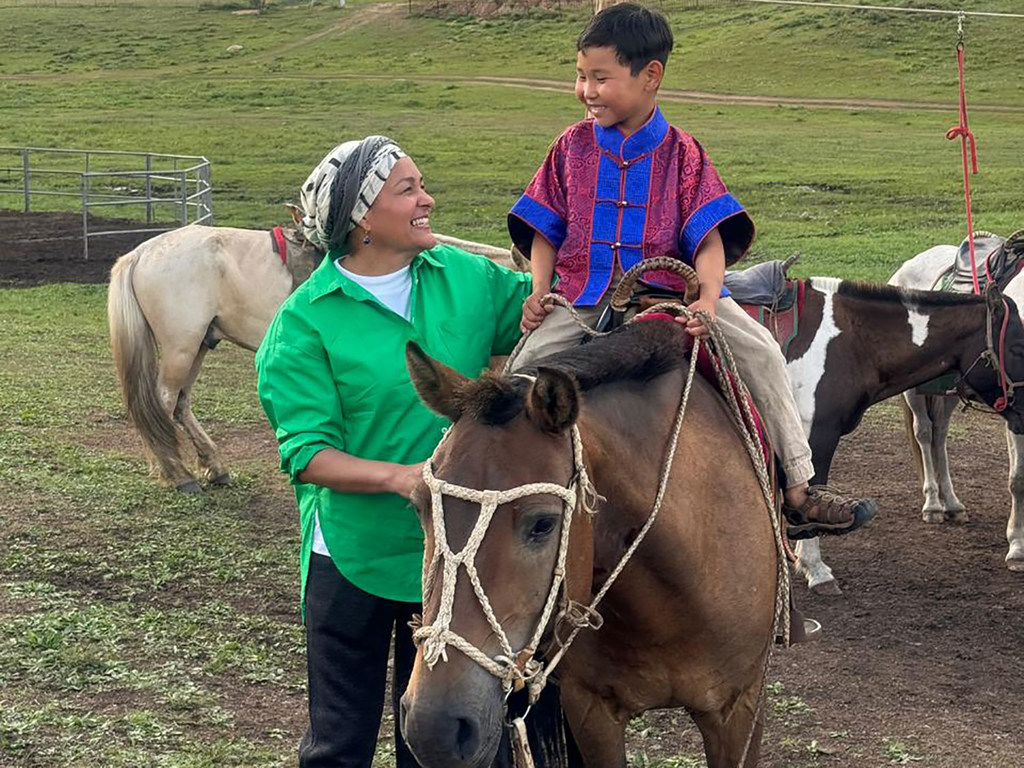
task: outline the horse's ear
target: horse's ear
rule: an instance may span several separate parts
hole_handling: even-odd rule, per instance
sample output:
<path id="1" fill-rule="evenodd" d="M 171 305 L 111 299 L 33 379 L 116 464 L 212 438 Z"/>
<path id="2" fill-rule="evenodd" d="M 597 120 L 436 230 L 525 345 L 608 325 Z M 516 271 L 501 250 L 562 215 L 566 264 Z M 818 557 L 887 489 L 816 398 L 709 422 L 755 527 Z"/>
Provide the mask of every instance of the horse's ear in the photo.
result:
<path id="1" fill-rule="evenodd" d="M 457 371 L 431 358 L 415 342 L 409 341 L 406 346 L 406 361 L 411 380 L 420 398 L 430 409 L 454 422 L 461 416 L 459 392 L 469 380 Z"/>
<path id="2" fill-rule="evenodd" d="M 526 399 L 526 412 L 529 419 L 544 432 L 555 435 L 563 433 L 575 422 L 579 414 L 580 391 L 577 381 L 570 375 L 557 369 L 540 367 L 536 379 L 531 386 Z"/>
<path id="3" fill-rule="evenodd" d="M 289 211 L 295 225 L 300 225 L 304 215 L 303 209 L 291 203 L 286 203 L 285 206 Z"/>

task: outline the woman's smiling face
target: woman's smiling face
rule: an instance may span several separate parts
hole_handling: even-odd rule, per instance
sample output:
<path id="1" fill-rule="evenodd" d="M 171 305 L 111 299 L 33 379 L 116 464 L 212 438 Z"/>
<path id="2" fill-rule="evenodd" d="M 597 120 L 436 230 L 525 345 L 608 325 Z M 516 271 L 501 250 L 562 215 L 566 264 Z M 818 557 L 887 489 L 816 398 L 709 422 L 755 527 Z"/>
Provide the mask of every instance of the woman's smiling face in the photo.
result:
<path id="1" fill-rule="evenodd" d="M 386 182 L 363 219 L 364 228 L 368 228 L 374 247 L 398 252 L 415 254 L 435 246 L 437 242 L 431 231 L 429 218 L 436 201 L 425 190 L 422 176 L 411 158 L 403 157 L 395 164 Z"/>

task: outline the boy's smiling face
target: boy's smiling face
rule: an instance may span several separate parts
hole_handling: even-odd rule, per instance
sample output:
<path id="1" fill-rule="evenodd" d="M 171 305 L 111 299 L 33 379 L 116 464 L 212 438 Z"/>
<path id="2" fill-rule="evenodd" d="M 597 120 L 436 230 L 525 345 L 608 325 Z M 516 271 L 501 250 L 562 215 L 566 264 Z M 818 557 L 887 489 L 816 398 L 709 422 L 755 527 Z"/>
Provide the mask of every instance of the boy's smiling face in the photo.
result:
<path id="1" fill-rule="evenodd" d="M 657 61 L 649 62 L 636 76 L 632 74 L 630 67 L 619 62 L 614 48 L 610 46 L 588 47 L 577 53 L 577 72 L 575 91 L 578 100 L 586 106 L 589 113 L 600 126 L 607 128 L 617 126 L 628 136 L 646 122 L 655 106 L 655 99 L 664 71 L 663 65 Z"/>

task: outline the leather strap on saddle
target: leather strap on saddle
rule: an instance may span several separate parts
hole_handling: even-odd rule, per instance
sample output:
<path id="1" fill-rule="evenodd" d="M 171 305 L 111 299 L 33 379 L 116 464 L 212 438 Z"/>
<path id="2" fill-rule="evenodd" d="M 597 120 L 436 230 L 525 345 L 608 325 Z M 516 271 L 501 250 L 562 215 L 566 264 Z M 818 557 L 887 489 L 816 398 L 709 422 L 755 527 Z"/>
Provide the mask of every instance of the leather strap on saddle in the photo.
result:
<path id="1" fill-rule="evenodd" d="M 272 241 L 272 245 L 275 253 L 279 256 L 283 265 L 287 265 L 287 242 L 282 227 L 276 225 L 270 232 Z"/>

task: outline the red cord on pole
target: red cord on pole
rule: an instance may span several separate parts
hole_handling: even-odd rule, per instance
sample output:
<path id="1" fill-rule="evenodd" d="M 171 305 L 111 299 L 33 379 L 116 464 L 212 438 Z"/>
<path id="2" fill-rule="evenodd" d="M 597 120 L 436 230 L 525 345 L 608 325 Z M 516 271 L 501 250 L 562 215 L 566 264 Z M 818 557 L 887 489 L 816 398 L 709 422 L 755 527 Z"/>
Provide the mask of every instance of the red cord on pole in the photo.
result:
<path id="1" fill-rule="evenodd" d="M 962 26 L 958 33 L 960 37 L 956 46 L 959 78 L 959 124 L 946 132 L 946 138 L 952 140 L 959 136 L 962 143 L 962 162 L 968 238 L 974 291 L 976 295 L 981 293 L 975 259 L 971 198 L 969 176 L 978 173 L 978 167 L 975 137 L 969 128 L 966 103 L 964 70 L 965 46 L 962 37 Z M 986 277 L 991 282 L 987 260 L 985 266 Z M 968 145 L 971 162 L 968 166 Z"/>

